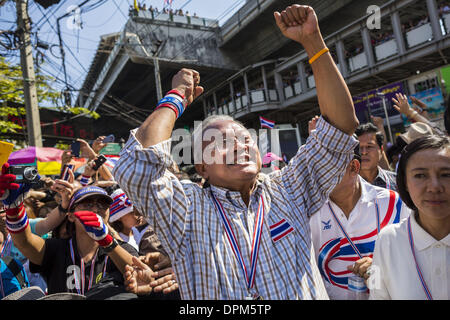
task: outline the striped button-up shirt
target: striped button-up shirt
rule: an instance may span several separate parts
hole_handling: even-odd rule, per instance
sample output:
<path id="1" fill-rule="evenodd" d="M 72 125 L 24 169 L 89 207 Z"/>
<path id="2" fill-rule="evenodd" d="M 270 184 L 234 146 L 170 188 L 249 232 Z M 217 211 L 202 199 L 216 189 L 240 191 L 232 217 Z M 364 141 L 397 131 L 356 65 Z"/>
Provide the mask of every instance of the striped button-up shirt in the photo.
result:
<path id="1" fill-rule="evenodd" d="M 375 179 L 372 184 L 376 186 L 384 188 L 395 191 L 397 192 L 398 190 L 396 182 L 396 173 L 391 171 L 385 170 L 380 167 L 378 167 L 378 173 L 376 178 Z"/>
<path id="2" fill-rule="evenodd" d="M 138 210 L 147 214 L 148 221 L 154 228 L 171 259 L 183 299 L 245 299 L 248 295 L 245 277 L 236 259 L 213 201 L 212 194 L 221 202 L 235 235 L 245 263 L 249 271 L 254 222 L 260 197 L 264 199 L 265 211 L 253 289 L 264 299 L 328 299 L 315 259 L 309 226 L 309 215 L 319 210 L 331 191 L 341 178 L 353 154 L 357 141 L 333 127 L 321 118 L 305 144 L 286 167 L 269 175 L 260 174 L 247 208 L 239 193 L 213 186 L 202 188 L 194 183 L 181 182 L 168 170 L 173 162 L 170 152 L 170 139 L 144 149 L 135 137 L 136 130 L 132 130 L 130 137 L 113 172 L 116 179 Z"/>

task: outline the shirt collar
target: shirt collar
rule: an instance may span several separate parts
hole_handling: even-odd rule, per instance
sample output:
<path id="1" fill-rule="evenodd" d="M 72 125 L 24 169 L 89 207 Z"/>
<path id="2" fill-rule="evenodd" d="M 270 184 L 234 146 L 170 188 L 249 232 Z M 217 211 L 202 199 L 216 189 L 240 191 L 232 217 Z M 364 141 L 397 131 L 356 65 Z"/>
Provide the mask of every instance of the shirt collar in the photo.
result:
<path id="1" fill-rule="evenodd" d="M 413 234 L 414 246 L 420 251 L 424 250 L 433 245 L 438 243 L 442 243 L 450 247 L 450 234 L 443 239 L 439 241 L 434 238 L 429 234 L 419 225 L 417 221 L 414 213 L 411 213 L 411 230 Z"/>
<path id="2" fill-rule="evenodd" d="M 230 202 L 235 206 L 245 206 L 240 193 L 241 192 L 229 190 L 227 188 L 211 185 L 210 186 L 211 191 L 218 200 L 225 203 Z M 255 196 L 259 197 L 262 191 L 262 182 L 264 179 L 264 175 L 258 175 L 256 182 L 256 186 L 254 191 L 250 197 L 255 197 Z"/>
<path id="3" fill-rule="evenodd" d="M 377 196 L 377 192 L 373 185 L 367 182 L 359 175 L 358 176 L 361 188 L 361 194 L 360 201 L 368 203 L 368 202 L 372 202 Z"/>
<path id="4" fill-rule="evenodd" d="M 382 169 L 382 168 L 378 166 L 378 170 L 377 177 L 376 176 L 375 181 L 376 179 L 380 179 L 385 182 L 387 181 L 385 181 L 386 179 L 386 175 L 384 173 L 384 169 Z"/>

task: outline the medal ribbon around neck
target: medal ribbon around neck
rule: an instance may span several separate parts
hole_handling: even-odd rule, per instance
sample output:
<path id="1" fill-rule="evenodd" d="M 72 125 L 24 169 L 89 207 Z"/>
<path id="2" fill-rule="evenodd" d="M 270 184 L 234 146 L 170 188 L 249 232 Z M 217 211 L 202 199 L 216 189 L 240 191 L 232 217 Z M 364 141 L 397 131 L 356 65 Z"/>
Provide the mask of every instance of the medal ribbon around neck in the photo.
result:
<path id="1" fill-rule="evenodd" d="M 218 211 L 229 242 L 236 258 L 240 266 L 245 277 L 248 291 L 254 286 L 255 276 L 261 237 L 263 226 L 265 210 L 264 209 L 264 201 L 261 194 L 260 200 L 258 206 L 257 216 L 255 218 L 256 223 L 255 223 L 253 235 L 251 255 L 251 264 L 250 275 L 248 274 L 246 266 L 244 261 L 236 238 L 230 223 L 227 217 L 224 209 L 221 203 L 215 196 L 212 192 L 211 192 L 214 203 Z"/>
<path id="2" fill-rule="evenodd" d="M 411 227 L 411 217 L 408 217 L 408 235 L 410 247 L 411 249 L 415 264 L 418 275 L 424 291 L 428 300 L 433 300 L 431 293 L 426 283 L 416 258 L 414 247 L 414 242 Z"/>
<path id="3" fill-rule="evenodd" d="M 351 239 L 340 222 L 332 208 L 330 203 L 328 200 L 328 205 L 329 209 L 338 225 L 351 246 L 356 254 L 358 255 L 361 260 L 363 257 L 359 250 L 358 251 L 357 247 Z M 380 220 L 379 207 L 377 202 L 375 199 L 375 204 L 377 223 L 377 231 L 379 234 L 380 230 Z"/>
<path id="4" fill-rule="evenodd" d="M 77 274 L 75 271 L 74 275 L 75 279 L 75 283 L 79 284 L 80 289 L 76 288 L 78 294 L 80 294 L 84 295 L 85 290 L 85 270 L 84 261 L 81 257 L 80 275 L 81 279 L 80 278 L 81 282 L 77 280 Z M 97 250 L 93 259 L 91 263 L 90 274 L 90 276 L 88 286 L 88 291 L 92 286 L 93 280 L 94 278 L 95 264 L 98 252 L 98 250 Z M 72 239 L 70 239 L 70 253 L 73 264 L 76 265 Z M 106 255 L 104 263 L 103 276 L 103 278 L 106 272 L 106 266 L 108 258 Z"/>

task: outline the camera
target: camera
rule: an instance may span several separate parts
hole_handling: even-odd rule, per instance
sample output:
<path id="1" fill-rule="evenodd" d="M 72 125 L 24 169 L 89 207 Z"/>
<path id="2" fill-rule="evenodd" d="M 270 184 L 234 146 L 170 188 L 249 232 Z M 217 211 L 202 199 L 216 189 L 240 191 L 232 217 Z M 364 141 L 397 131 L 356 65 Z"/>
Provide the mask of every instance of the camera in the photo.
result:
<path id="1" fill-rule="evenodd" d="M 30 184 L 34 188 L 41 188 L 44 184 L 45 183 L 41 180 L 36 167 L 32 166 L 10 166 L 9 171 L 9 173 L 14 174 L 16 177 L 15 183 Z"/>
<path id="2" fill-rule="evenodd" d="M 106 157 L 102 155 L 101 155 L 96 159 L 94 161 L 95 165 L 93 166 L 93 170 L 98 170 L 102 164 L 103 165 L 107 160 Z"/>

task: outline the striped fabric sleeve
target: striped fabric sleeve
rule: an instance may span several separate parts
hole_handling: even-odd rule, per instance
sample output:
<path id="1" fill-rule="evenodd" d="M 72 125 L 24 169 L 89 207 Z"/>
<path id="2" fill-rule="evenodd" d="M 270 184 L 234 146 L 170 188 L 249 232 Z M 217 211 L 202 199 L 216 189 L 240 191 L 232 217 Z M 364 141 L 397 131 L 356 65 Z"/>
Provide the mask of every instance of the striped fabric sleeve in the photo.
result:
<path id="1" fill-rule="evenodd" d="M 145 216 L 167 250 L 169 254 L 175 255 L 188 234 L 188 209 L 189 201 L 182 184 L 168 169 L 173 163 L 170 153 L 171 147 L 171 139 L 164 141 L 156 145 L 144 149 L 135 136 L 136 129 L 131 131 L 130 138 L 120 154 L 120 158 L 113 170 L 113 174 L 116 180 L 138 210 Z"/>
<path id="2" fill-rule="evenodd" d="M 351 136 L 346 134 L 332 126 L 326 121 L 321 116 L 316 125 L 316 129 L 312 131 L 305 144 L 300 147 L 296 155 L 283 170 L 282 178 L 285 186 L 298 207 L 303 213 L 309 216 L 318 211 L 328 196 L 335 186 L 341 179 L 349 162 L 353 155 L 353 150 L 357 144 L 357 140 Z"/>

